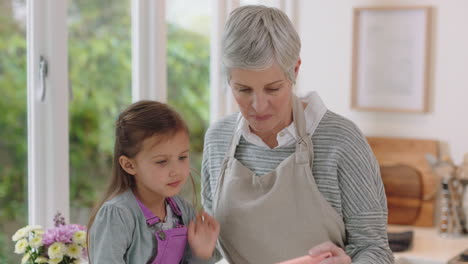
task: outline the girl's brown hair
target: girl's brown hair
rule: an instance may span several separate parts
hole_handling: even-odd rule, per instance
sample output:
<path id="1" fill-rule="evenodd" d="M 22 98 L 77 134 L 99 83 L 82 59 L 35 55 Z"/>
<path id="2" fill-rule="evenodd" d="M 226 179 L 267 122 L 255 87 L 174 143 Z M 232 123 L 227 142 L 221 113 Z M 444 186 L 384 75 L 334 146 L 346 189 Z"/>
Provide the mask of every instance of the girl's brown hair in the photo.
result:
<path id="1" fill-rule="evenodd" d="M 121 112 L 115 124 L 115 142 L 111 178 L 103 199 L 94 209 L 91 215 L 88 225 L 88 230 L 90 230 L 99 209 L 105 202 L 123 193 L 129 189 L 133 190 L 136 186 L 134 176 L 127 173 L 119 164 L 119 157 L 123 155 L 131 158 L 135 157 L 142 148 L 142 142 L 146 139 L 154 135 L 158 135 L 158 140 L 162 141 L 170 138 L 178 132 L 190 133 L 186 124 L 179 114 L 167 105 L 159 102 L 147 100 L 144 100 L 134 103 Z M 190 177 L 194 188 L 195 188 L 194 182 L 192 177 Z"/>

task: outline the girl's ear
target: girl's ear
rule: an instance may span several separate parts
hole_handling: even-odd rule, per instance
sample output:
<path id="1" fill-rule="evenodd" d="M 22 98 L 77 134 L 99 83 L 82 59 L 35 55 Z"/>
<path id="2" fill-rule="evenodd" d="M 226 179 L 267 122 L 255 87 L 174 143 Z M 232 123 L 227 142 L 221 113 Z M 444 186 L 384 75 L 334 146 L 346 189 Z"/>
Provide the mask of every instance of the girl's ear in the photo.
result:
<path id="1" fill-rule="evenodd" d="M 131 175 L 135 175 L 136 174 L 135 165 L 133 161 L 129 158 L 126 156 L 123 155 L 119 157 L 119 163 L 123 170 L 129 174 Z"/>

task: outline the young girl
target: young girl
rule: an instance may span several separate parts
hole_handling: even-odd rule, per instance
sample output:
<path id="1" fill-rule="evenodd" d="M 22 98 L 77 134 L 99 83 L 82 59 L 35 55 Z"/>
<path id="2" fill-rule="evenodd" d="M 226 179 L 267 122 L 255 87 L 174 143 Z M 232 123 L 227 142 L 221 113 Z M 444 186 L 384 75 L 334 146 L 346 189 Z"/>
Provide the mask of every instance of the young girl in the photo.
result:
<path id="1" fill-rule="evenodd" d="M 104 199 L 98 211 L 91 217 L 89 225 L 89 255 L 91 264 L 144 263 L 156 264 L 199 263 L 210 263 L 219 232 L 219 224 L 210 216 L 202 211 L 195 217 L 193 208 L 177 195 L 189 177 L 189 145 L 188 128 L 179 115 L 165 104 L 152 101 L 141 101 L 131 105 L 119 115 L 116 125 L 116 134 L 112 178 Z"/>

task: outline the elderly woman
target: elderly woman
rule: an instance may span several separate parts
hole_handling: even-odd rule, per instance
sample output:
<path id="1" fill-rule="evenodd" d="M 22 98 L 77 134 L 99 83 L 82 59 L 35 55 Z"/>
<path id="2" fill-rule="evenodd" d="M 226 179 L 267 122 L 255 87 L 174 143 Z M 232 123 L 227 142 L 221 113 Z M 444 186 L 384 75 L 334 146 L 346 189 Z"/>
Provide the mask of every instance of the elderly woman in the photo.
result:
<path id="1" fill-rule="evenodd" d="M 386 232 L 387 214 L 385 194 L 377 162 L 362 133 L 352 122 L 327 109 L 316 93 L 310 93 L 302 99 L 295 96 L 293 88 L 300 66 L 300 39 L 287 16 L 278 9 L 261 6 L 244 6 L 233 11 L 226 25 L 223 40 L 223 66 L 234 97 L 240 107 L 240 112 L 226 117 L 212 125 L 206 133 L 202 169 L 202 195 L 204 208 L 218 220 L 221 226 L 219 241 L 221 254 L 231 263 L 269 264 L 309 254 L 317 255 L 327 251 L 333 254 L 325 263 L 394 263 L 388 244 Z"/>

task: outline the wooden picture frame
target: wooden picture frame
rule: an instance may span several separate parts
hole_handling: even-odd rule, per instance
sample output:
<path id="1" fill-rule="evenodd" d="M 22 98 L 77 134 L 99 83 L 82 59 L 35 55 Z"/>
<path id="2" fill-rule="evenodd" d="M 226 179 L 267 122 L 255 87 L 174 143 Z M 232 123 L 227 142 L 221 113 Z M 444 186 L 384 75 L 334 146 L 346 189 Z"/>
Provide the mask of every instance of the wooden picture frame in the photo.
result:
<path id="1" fill-rule="evenodd" d="M 430 53 L 431 25 L 431 7 L 416 7 L 407 6 L 403 7 L 360 7 L 354 9 L 353 26 L 353 39 L 351 109 L 370 111 L 403 112 L 423 113 L 428 111 L 428 96 Z"/>

